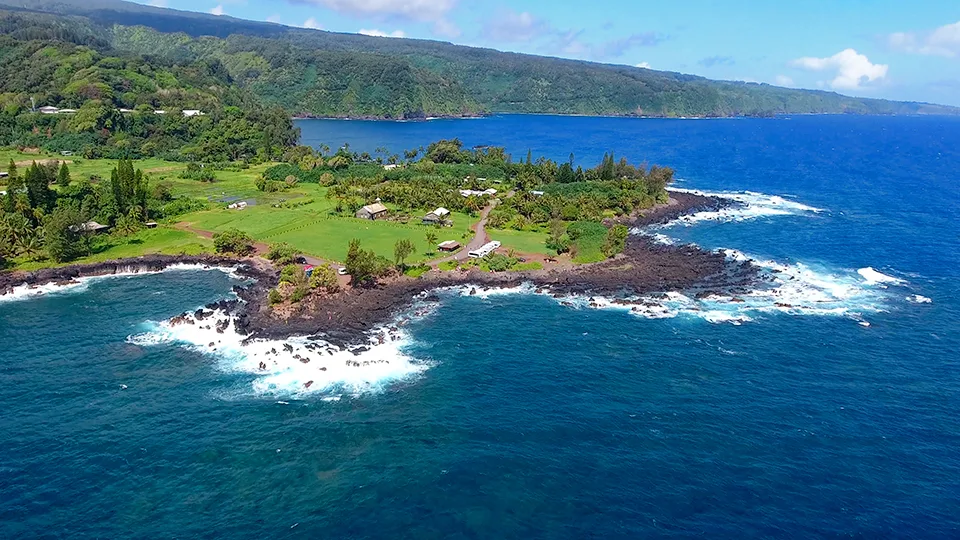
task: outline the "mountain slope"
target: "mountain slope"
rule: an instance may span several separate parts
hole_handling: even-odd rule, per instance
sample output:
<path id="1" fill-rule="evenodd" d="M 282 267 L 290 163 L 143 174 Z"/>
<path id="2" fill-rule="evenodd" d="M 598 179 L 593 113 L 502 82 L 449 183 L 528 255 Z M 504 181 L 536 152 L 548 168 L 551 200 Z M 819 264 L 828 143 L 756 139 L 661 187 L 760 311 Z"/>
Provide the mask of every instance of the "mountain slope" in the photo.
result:
<path id="1" fill-rule="evenodd" d="M 428 115 L 471 114 L 483 110 L 501 112 L 675 116 L 721 116 L 826 113 L 879 114 L 959 114 L 960 110 L 944 106 L 847 97 L 831 92 L 786 89 L 760 84 L 710 80 L 699 77 L 630 67 L 509 53 L 424 40 L 382 38 L 302 29 L 212 15 L 158 8 L 116 0 L 0 0 L 0 7 L 18 11 L 23 19 L 50 12 L 63 28 L 83 28 L 87 39 L 108 41 L 114 48 L 145 54 L 181 55 L 195 59 L 216 58 L 226 65 L 237 82 L 270 103 L 282 104 L 294 112 L 328 116 L 370 116 L 400 118 Z"/>

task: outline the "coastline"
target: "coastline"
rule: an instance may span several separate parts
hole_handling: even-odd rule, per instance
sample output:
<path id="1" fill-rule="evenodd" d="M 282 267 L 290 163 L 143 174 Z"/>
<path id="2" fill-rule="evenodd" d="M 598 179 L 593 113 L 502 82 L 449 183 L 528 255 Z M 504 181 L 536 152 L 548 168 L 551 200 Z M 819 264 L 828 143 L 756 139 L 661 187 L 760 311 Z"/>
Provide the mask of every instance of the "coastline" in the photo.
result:
<path id="1" fill-rule="evenodd" d="M 540 293 L 560 297 L 573 295 L 614 297 L 626 307 L 632 304 L 623 298 L 656 293 L 686 292 L 700 295 L 742 293 L 758 280 L 757 268 L 748 261 L 730 260 L 724 253 L 706 250 L 692 245 L 662 245 L 641 234 L 631 234 L 624 253 L 606 261 L 565 269 L 518 272 L 484 273 L 478 269 L 425 274 L 419 278 L 402 278 L 368 287 L 352 288 L 330 296 L 310 297 L 297 305 L 289 317 L 279 317 L 269 306 L 266 295 L 278 282 L 279 271 L 264 259 L 215 256 L 151 256 L 41 270 L 35 272 L 0 274 L 0 297 L 13 291 L 15 287 L 38 287 L 45 284 L 68 285 L 86 277 L 157 272 L 179 265 L 236 268 L 237 274 L 250 280 L 249 284 L 234 287 L 238 300 L 224 300 L 205 307 L 211 310 L 221 310 L 232 317 L 237 331 L 251 339 L 284 339 L 294 336 L 321 337 L 328 342 L 345 348 L 370 342 L 370 332 L 388 325 L 418 298 L 437 301 L 434 291 L 454 287 L 469 287 L 471 295 L 484 288 L 505 289 L 528 284 Z M 628 220 L 629 225 L 640 228 L 659 225 L 696 212 L 724 208 L 736 203 L 730 200 L 687 193 L 672 192 L 670 203 L 646 211 Z"/>

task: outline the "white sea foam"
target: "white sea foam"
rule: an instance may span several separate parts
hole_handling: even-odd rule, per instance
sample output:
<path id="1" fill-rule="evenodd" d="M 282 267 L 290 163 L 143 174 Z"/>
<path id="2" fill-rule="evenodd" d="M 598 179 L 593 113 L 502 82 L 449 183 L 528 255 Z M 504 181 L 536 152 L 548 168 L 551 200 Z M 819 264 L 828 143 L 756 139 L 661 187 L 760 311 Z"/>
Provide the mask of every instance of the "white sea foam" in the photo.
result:
<path id="1" fill-rule="evenodd" d="M 906 297 L 906 299 L 908 302 L 920 304 L 931 304 L 933 299 L 917 294 Z"/>
<path id="2" fill-rule="evenodd" d="M 901 284 L 905 281 L 898 278 L 881 273 L 871 267 L 865 267 L 867 268 L 862 268 L 857 271 L 860 276 L 864 279 L 866 283 L 871 285 L 884 284 Z"/>
<path id="3" fill-rule="evenodd" d="M 719 221 L 724 222 L 749 220 L 764 217 L 811 214 L 823 212 L 824 210 L 787 199 L 781 196 L 746 191 L 738 192 L 711 192 L 689 189 L 670 187 L 670 191 L 722 198 L 737 201 L 739 205 L 715 211 L 705 211 L 679 217 L 666 226 L 681 225 L 687 226 L 706 221 Z"/>
<path id="4" fill-rule="evenodd" d="M 341 349 L 325 342 L 296 337 L 285 340 L 253 340 L 245 342 L 246 336 L 237 333 L 230 315 L 217 311 L 200 321 L 192 315 L 159 323 L 149 323 L 149 331 L 128 337 L 128 343 L 143 346 L 153 346 L 166 343 L 175 343 L 217 359 L 217 366 L 222 372 L 255 375 L 250 389 L 255 395 L 272 397 L 339 396 L 343 394 L 353 395 L 384 390 L 391 383 L 417 375 L 429 368 L 429 363 L 416 361 L 401 351 L 410 344 L 409 336 L 397 327 L 380 329 L 372 333 L 372 339 L 369 344 L 354 351 Z M 223 333 L 216 331 L 219 324 Z"/>
<path id="5" fill-rule="evenodd" d="M 468 286 L 453 288 L 459 295 L 486 298 L 506 294 L 532 294 L 538 291 L 553 298 L 564 306 L 576 309 L 606 309 L 626 311 L 636 316 L 649 319 L 682 318 L 698 318 L 710 323 L 738 325 L 749 323 L 766 314 L 779 313 L 798 316 L 820 316 L 843 317 L 863 323 L 866 315 L 887 311 L 891 299 L 887 286 L 903 284 L 896 282 L 865 282 L 857 272 L 852 270 L 834 271 L 803 263 L 786 264 L 768 260 L 758 260 L 736 250 L 724 250 L 725 255 L 732 260 L 750 261 L 761 269 L 762 283 L 748 291 L 734 295 L 713 295 L 695 297 L 676 292 L 664 294 L 613 299 L 597 296 L 573 295 L 555 295 L 547 289 L 538 289 L 529 284 L 511 288 L 495 289 Z"/>
<path id="6" fill-rule="evenodd" d="M 30 299 L 46 295 L 82 292 L 86 290 L 90 283 L 101 280 L 117 278 L 127 278 L 135 276 L 154 274 L 171 271 L 220 271 L 235 279 L 241 279 L 237 267 L 210 266 L 199 264 L 174 264 L 161 271 L 144 270 L 132 265 L 116 273 L 97 276 L 80 277 L 61 284 L 51 283 L 33 286 L 24 284 L 19 286 L 13 287 L 11 291 L 5 294 L 0 293 L 0 303 Z"/>

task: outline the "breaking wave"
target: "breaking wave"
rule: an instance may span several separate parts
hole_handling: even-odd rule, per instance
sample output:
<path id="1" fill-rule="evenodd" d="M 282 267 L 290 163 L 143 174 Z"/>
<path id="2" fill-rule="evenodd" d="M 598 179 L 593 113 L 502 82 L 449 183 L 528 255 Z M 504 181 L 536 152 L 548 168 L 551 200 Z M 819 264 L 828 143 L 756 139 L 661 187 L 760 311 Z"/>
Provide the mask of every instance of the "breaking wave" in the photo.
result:
<path id="1" fill-rule="evenodd" d="M 116 278 L 123 278 L 177 271 L 220 271 L 235 279 L 242 279 L 236 267 L 209 266 L 200 264 L 185 264 L 179 263 L 168 266 L 163 270 L 145 270 L 132 265 L 115 273 L 96 276 L 90 276 L 75 278 L 69 281 L 60 283 L 48 283 L 40 285 L 30 285 L 26 284 L 14 287 L 4 295 L 0 290 L 0 303 L 7 302 L 26 300 L 42 296 L 60 294 L 83 292 L 87 289 L 90 283 L 101 280 Z"/>
<path id="2" fill-rule="evenodd" d="M 751 261 L 760 268 L 761 282 L 751 290 L 736 294 L 715 294 L 697 295 L 672 292 L 661 294 L 612 298 L 594 295 L 555 294 L 546 289 L 527 284 L 517 287 L 500 289 L 465 286 L 451 288 L 456 294 L 484 299 L 509 294 L 537 294 L 549 297 L 564 306 L 576 309 L 609 309 L 626 311 L 633 315 L 647 319 L 696 318 L 710 323 L 739 325 L 751 322 L 764 315 L 777 313 L 799 316 L 821 316 L 844 317 L 859 322 L 866 322 L 865 318 L 871 314 L 886 312 L 895 297 L 888 290 L 888 285 L 904 286 L 906 282 L 902 280 L 878 282 L 864 279 L 854 270 L 835 272 L 801 263 L 785 264 L 769 260 L 756 260 L 737 250 L 723 250 L 730 260 Z M 930 300 L 918 295 L 907 298 L 912 302 L 921 303 Z"/>
<path id="3" fill-rule="evenodd" d="M 409 335 L 395 324 L 374 331 L 367 345 L 343 349 L 317 339 L 295 337 L 283 340 L 250 339 L 236 331 L 233 318 L 219 309 L 197 319 L 194 313 L 158 323 L 147 323 L 148 331 L 127 337 L 128 343 L 146 347 L 167 344 L 176 344 L 217 359 L 217 368 L 224 373 L 246 374 L 254 377 L 250 390 L 257 396 L 276 398 L 299 398 L 319 396 L 333 400 L 344 395 L 356 395 L 383 391 L 392 383 L 418 375 L 430 367 L 429 363 L 417 361 L 404 353 L 403 349 L 411 344 Z"/>
<path id="4" fill-rule="evenodd" d="M 718 221 L 722 222 L 741 221 L 765 217 L 795 215 L 814 214 L 824 212 L 824 210 L 797 202 L 780 196 L 747 191 L 735 192 L 711 192 L 698 190 L 670 187 L 670 191 L 722 198 L 734 201 L 738 204 L 715 211 L 704 211 L 680 217 L 664 226 L 665 227 L 681 225 L 690 226 L 700 222 L 709 221 Z"/>

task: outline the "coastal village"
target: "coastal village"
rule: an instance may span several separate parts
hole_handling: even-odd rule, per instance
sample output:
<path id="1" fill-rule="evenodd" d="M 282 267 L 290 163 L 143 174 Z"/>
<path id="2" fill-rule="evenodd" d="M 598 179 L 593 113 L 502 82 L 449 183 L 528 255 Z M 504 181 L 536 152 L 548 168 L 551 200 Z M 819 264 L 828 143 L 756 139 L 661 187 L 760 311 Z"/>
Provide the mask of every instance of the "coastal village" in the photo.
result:
<path id="1" fill-rule="evenodd" d="M 122 193 L 143 193 L 140 204 L 130 201 L 124 214 L 112 214 L 91 206 L 66 227 L 66 238 L 73 238 L 66 254 L 31 250 L 28 237 L 9 237 L 20 248 L 7 265 L 22 270 L 154 254 L 195 255 L 207 253 L 268 258 L 281 273 L 280 284 L 271 293 L 270 304 L 294 309 L 310 297 L 334 294 L 344 289 L 451 272 L 519 273 L 544 272 L 604 261 L 623 252 L 628 230 L 616 220 L 667 202 L 668 169 L 638 168 L 607 155 L 598 167 L 586 170 L 531 157 L 516 163 L 500 149 L 465 149 L 458 140 L 437 142 L 409 153 L 403 161 L 395 155 L 352 152 L 345 145 L 335 151 L 294 146 L 281 162 L 182 163 L 151 159 L 133 162 L 92 159 L 64 149 L 57 155 L 30 148 L 0 151 L 0 163 L 8 163 L 2 183 L 17 190 L 3 195 L 8 206 L 40 189 L 57 198 L 81 197 L 81 205 L 110 200 Z M 71 110 L 41 108 L 40 114 L 74 114 Z M 182 111 L 186 118 L 203 117 L 201 111 Z"/>

